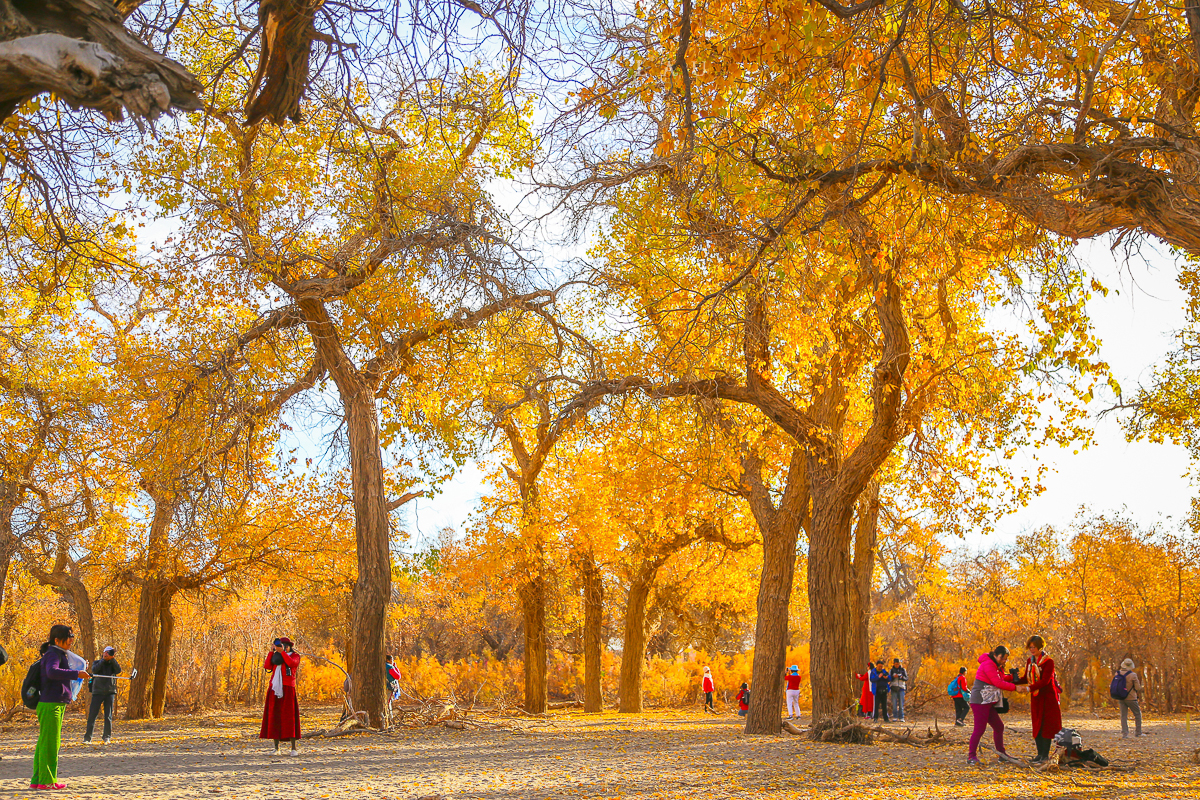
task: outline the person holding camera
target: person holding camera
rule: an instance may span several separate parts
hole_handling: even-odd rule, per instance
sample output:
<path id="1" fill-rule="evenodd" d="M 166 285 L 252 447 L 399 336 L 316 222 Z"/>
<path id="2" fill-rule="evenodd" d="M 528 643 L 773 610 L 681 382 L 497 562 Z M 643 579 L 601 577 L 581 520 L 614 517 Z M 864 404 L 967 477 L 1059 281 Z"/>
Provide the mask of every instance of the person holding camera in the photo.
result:
<path id="1" fill-rule="evenodd" d="M 96 719 L 102 707 L 104 712 L 103 741 L 107 745 L 111 739 L 115 697 L 117 692 L 116 683 L 110 676 L 120 675 L 122 668 L 115 658 L 116 650 L 111 645 L 104 648 L 101 658 L 93 662 L 91 672 L 93 677 L 89 684 L 91 698 L 83 741 L 91 745 Z"/>
<path id="2" fill-rule="evenodd" d="M 1006 754 L 1004 743 L 1004 724 L 1000 716 L 1008 710 L 1008 701 L 1003 695 L 1003 691 L 1029 692 L 1029 685 L 1016 686 L 1013 675 L 1006 673 L 1006 664 L 1011 651 L 1001 644 L 989 652 L 981 654 L 978 659 L 979 664 L 971 691 L 969 701 L 974 721 L 973 731 L 969 741 L 967 764 L 979 765 L 977 754 L 978 746 L 987 727 L 992 727 L 994 744 L 1000 761 L 1016 761 Z"/>
<path id="3" fill-rule="evenodd" d="M 1063 727 L 1060 706 L 1060 687 L 1056 676 L 1055 661 L 1044 652 L 1045 642 L 1041 635 L 1032 635 L 1027 642 L 1028 657 L 1023 674 L 1017 683 L 1027 685 L 1031 696 L 1032 731 L 1037 748 L 1037 756 L 1029 762 L 1034 765 L 1044 764 L 1049 760 L 1050 750 L 1054 738 Z"/>
<path id="4" fill-rule="evenodd" d="M 301 656 L 295 653 L 291 639 L 283 637 L 275 639 L 264 662 L 264 669 L 272 673 L 271 683 L 267 690 L 259 739 L 272 739 L 274 743 L 274 753 L 279 754 L 281 741 L 289 741 L 291 745 L 289 756 L 298 755 L 297 741 L 301 736 L 298 702 L 295 690 L 295 683 Z"/>
<path id="5" fill-rule="evenodd" d="M 59 790 L 66 788 L 57 779 L 63 720 L 67 704 L 73 700 L 72 681 L 86 680 L 90 677 L 86 670 L 75 670 L 70 667 L 72 659 L 67 656 L 77 639 L 69 625 L 57 624 L 52 626 L 38 663 L 38 700 L 36 708 L 39 731 L 33 758 L 33 772 L 30 784 L 32 790 Z M 73 657 L 85 667 L 86 661 Z"/>

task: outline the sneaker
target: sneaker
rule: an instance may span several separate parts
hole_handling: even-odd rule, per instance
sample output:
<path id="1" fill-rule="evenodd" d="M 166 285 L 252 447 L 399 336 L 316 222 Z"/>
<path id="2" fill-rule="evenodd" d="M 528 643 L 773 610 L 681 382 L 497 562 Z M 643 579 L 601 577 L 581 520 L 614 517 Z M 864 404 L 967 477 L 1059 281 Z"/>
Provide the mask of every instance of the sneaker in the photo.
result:
<path id="1" fill-rule="evenodd" d="M 103 744 L 107 745 L 111 743 L 111 738 L 107 737 L 106 737 L 102 739 L 103 743 Z"/>
<path id="2" fill-rule="evenodd" d="M 957 721 L 953 724 L 958 727 L 964 727 L 965 723 L 961 721 Z"/>
<path id="3" fill-rule="evenodd" d="M 86 738 L 82 740 L 83 744 L 87 745 L 91 745 L 93 743 L 91 739 Z"/>
<path id="4" fill-rule="evenodd" d="M 981 763 L 978 758 L 968 758 L 966 763 L 970 766 L 977 766 Z"/>
<path id="5" fill-rule="evenodd" d="M 45 787 L 54 790 L 62 790 L 66 788 L 65 784 L 57 783 L 50 787 Z"/>
<path id="6" fill-rule="evenodd" d="M 299 751 L 296 749 L 291 749 L 288 753 L 289 758 L 290 757 L 295 757 L 299 755 Z"/>
<path id="7" fill-rule="evenodd" d="M 50 790 L 52 787 L 46 785 L 36 784 L 30 784 L 30 790 Z"/>

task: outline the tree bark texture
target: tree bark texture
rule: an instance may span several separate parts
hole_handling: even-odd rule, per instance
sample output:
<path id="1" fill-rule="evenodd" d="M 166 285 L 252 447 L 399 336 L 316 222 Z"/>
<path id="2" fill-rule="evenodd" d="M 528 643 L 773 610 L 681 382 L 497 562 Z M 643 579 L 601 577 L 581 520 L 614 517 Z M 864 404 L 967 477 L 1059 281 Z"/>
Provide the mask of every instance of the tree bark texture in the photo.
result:
<path id="1" fill-rule="evenodd" d="M 603 710 L 601 657 L 603 650 L 602 634 L 604 602 L 604 586 L 602 573 L 596 564 L 593 556 L 588 552 L 582 571 L 584 618 L 583 643 L 584 657 L 584 712 L 596 713 Z"/>
<path id="2" fill-rule="evenodd" d="M 539 568 L 536 573 L 528 577 L 519 590 L 523 616 L 525 645 L 524 652 L 524 709 L 529 713 L 545 713 L 548 702 L 548 655 L 546 621 L 546 578 Z"/>
<path id="3" fill-rule="evenodd" d="M 0 0 L 0 121 L 12 114 L 23 102 L 45 92 L 51 92 L 73 106 L 97 109 L 111 119 L 121 119 L 126 112 L 138 119 L 152 119 L 173 109 L 192 111 L 200 110 L 201 83 L 178 63 L 150 49 L 125 28 L 123 19 L 111 0 L 42 0 L 36 3 Z"/>
<path id="4" fill-rule="evenodd" d="M 747 734 L 779 734 L 781 725 L 781 711 L 784 701 L 784 686 L 782 680 L 790 637 L 788 627 L 791 595 L 793 588 L 799 531 L 807 511 L 808 493 L 804 452 L 797 446 L 793 451 L 780 509 L 774 506 L 761 477 L 761 464 L 753 456 L 743 462 L 743 482 L 748 489 L 749 501 L 763 541 L 763 564 L 758 594 L 754 652 L 752 661 L 751 698 L 745 728 Z"/>
<path id="5" fill-rule="evenodd" d="M 156 718 L 161 718 L 164 713 L 167 681 L 170 673 L 171 653 L 173 641 L 174 619 L 171 607 L 175 590 L 171 585 L 164 583 L 159 586 L 158 600 L 159 608 L 159 636 L 155 662 L 154 678 L 151 695 L 151 715 Z"/>
<path id="6" fill-rule="evenodd" d="M 851 619 L 852 625 L 851 640 L 853 652 L 852 664 L 855 671 L 865 667 L 870 658 L 870 637 L 869 626 L 871 610 L 871 592 L 877 546 L 878 518 L 880 507 L 878 483 L 872 482 L 860 498 L 855 526 L 852 569 Z"/>
<path id="7" fill-rule="evenodd" d="M 643 678 L 646 649 L 646 611 L 649 594 L 658 570 L 658 564 L 646 564 L 641 567 L 630 584 L 624 624 L 624 634 L 619 687 L 619 713 L 641 713 L 643 709 Z"/>
<path id="8" fill-rule="evenodd" d="M 162 575 L 163 558 L 177 502 L 173 496 L 161 491 L 147 489 L 155 503 L 147 551 L 147 562 L 141 581 L 133 664 L 138 673 L 131 683 L 126 715 L 128 719 L 144 719 L 150 714 L 147 695 L 158 658 L 159 637 L 161 626 L 161 595 L 165 581 Z"/>

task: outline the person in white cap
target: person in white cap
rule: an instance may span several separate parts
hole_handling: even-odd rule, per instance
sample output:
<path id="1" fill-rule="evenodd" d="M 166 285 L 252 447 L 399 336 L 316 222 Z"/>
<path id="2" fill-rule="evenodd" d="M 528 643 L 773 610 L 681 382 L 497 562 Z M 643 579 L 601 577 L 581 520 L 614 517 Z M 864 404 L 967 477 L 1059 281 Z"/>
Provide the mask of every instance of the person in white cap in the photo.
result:
<path id="1" fill-rule="evenodd" d="M 112 645 L 104 647 L 102 657 L 93 663 L 91 671 L 93 677 L 89 684 L 91 698 L 83 741 L 91 745 L 96 719 L 102 707 L 104 711 L 103 742 L 107 745 L 111 740 L 115 697 L 117 692 L 116 683 L 110 676 L 120 675 L 122 669 L 115 657 L 116 651 Z"/>
<path id="2" fill-rule="evenodd" d="M 715 690 L 715 686 L 710 667 L 706 666 L 703 669 L 702 688 L 705 698 L 704 711 L 707 713 L 715 713 L 713 695 Z"/>
<path id="3" fill-rule="evenodd" d="M 801 678 L 798 665 L 792 665 L 785 675 L 786 697 L 788 714 L 787 719 L 799 719 L 800 715 L 800 703 L 799 705 Z"/>
<path id="4" fill-rule="evenodd" d="M 1128 738 L 1129 733 L 1128 720 L 1129 711 L 1133 711 L 1135 722 L 1135 736 L 1142 737 L 1142 713 L 1140 707 L 1140 699 L 1144 690 L 1141 680 L 1135 669 L 1135 664 L 1131 658 L 1125 658 L 1122 662 L 1119 669 L 1114 677 L 1112 695 L 1119 703 L 1121 715 L 1122 738 Z M 1121 696 L 1123 688 L 1124 696 Z"/>

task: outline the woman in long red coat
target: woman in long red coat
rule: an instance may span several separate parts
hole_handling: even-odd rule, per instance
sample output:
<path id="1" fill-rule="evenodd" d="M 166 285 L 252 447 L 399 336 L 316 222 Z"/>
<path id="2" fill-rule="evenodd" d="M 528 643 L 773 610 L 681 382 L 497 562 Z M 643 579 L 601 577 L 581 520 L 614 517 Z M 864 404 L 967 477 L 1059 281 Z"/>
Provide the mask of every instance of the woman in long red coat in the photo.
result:
<path id="1" fill-rule="evenodd" d="M 1024 672 L 1019 683 L 1029 684 L 1031 702 L 1032 730 L 1038 750 L 1037 756 L 1029 763 L 1040 764 L 1048 760 L 1053 738 L 1062 728 L 1062 722 L 1059 698 L 1060 691 L 1053 659 L 1044 653 L 1045 641 L 1040 635 L 1034 635 L 1026 642 L 1029 653 Z"/>
<path id="2" fill-rule="evenodd" d="M 867 717 L 872 717 L 874 710 L 874 695 L 872 691 L 870 680 L 870 672 L 873 665 L 869 664 L 866 672 L 862 674 L 855 674 L 856 679 L 862 681 L 864 685 L 860 698 L 860 706 L 863 714 Z"/>
<path id="3" fill-rule="evenodd" d="M 281 741 L 290 741 L 291 747 L 289 755 L 294 756 L 298 754 L 297 741 L 301 736 L 298 702 L 295 690 L 295 684 L 300 658 L 293 650 L 293 642 L 286 637 L 275 639 L 273 645 L 264 662 L 264 669 L 272 673 L 272 678 L 267 690 L 260 734 L 260 739 L 274 739 L 274 753 L 279 754 Z"/>

